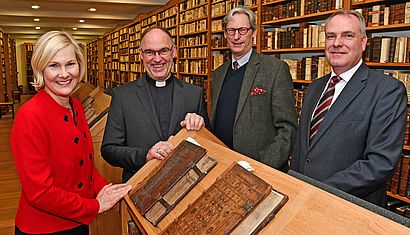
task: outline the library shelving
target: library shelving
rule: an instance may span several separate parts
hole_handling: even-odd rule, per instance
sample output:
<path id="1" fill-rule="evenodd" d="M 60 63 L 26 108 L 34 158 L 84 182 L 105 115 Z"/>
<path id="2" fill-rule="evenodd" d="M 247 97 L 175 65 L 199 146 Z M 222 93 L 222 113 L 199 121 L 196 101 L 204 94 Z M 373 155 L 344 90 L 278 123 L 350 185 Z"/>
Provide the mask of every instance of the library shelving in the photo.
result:
<path id="1" fill-rule="evenodd" d="M 0 72 L 2 80 L 1 79 L 0 94 L 0 102 L 13 102 L 13 91 L 18 90 L 17 81 L 17 77 L 16 54 L 16 44 L 14 40 L 5 33 L 4 33 L 0 27 L 0 59 L 1 61 Z"/>
<path id="2" fill-rule="evenodd" d="M 25 78 L 27 82 L 28 88 L 28 93 L 30 94 L 34 94 L 35 92 L 35 90 L 33 86 L 31 85 L 34 81 L 34 76 L 33 71 L 31 65 L 31 60 L 34 47 L 34 44 L 30 43 L 24 43 L 24 58 L 25 74 Z"/>
<path id="3" fill-rule="evenodd" d="M 0 84 L 0 102 L 5 102 L 7 99 L 6 94 L 7 96 L 6 84 L 6 80 L 4 56 L 5 48 L 4 39 L 5 35 L 3 31 L 0 28 L 0 63 L 1 61 L 0 70 L 1 81 Z"/>
<path id="4" fill-rule="evenodd" d="M 0 79 L 1 77 L 0 86 L 0 119 L 3 114 L 11 113 L 14 119 L 14 91 L 17 91 L 18 88 L 17 83 L 17 77 L 16 54 L 16 44 L 14 40 L 0 28 Z M 18 101 L 19 97 L 15 99 Z"/>

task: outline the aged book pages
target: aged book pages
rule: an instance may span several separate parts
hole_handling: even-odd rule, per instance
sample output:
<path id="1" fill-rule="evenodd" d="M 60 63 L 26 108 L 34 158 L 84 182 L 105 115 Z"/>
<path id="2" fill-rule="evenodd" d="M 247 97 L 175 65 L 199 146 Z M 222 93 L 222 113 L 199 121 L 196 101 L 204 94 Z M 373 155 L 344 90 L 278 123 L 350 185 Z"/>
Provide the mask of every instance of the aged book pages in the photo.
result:
<path id="1" fill-rule="evenodd" d="M 273 188 L 264 181 L 234 162 L 216 181 L 165 230 L 163 234 L 229 234 L 237 225 L 242 223 L 247 216 L 252 215 L 252 218 L 248 219 L 247 223 L 252 227 L 246 230 L 243 228 L 236 230 L 237 234 L 246 234 L 241 231 L 257 231 L 267 223 L 274 214 L 274 210 L 270 204 L 283 202 L 284 197 L 280 198 L 271 193 Z M 262 202 L 264 207 L 268 204 L 268 212 L 263 208 L 259 208 L 256 212 L 254 209 Z M 264 201 L 267 197 L 268 201 Z M 248 224 L 244 224 L 244 226 L 248 226 Z"/>
<path id="2" fill-rule="evenodd" d="M 163 162 L 160 168 L 157 172 L 142 183 L 142 187 L 137 186 L 138 190 L 130 196 L 136 207 L 145 218 L 150 221 L 153 225 L 157 225 L 168 212 L 208 173 L 218 162 L 206 155 L 206 149 L 184 140 L 175 150 L 173 154 Z"/>

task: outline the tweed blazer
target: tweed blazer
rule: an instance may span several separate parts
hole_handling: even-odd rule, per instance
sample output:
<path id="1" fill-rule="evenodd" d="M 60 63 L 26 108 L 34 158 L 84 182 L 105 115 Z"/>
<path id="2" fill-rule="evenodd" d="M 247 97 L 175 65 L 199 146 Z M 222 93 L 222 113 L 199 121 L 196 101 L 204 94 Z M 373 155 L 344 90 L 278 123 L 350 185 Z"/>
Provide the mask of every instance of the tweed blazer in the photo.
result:
<path id="1" fill-rule="evenodd" d="M 235 117 L 233 133 L 233 150 L 237 151 L 254 159 L 272 167 L 283 170 L 287 169 L 287 160 L 293 146 L 295 133 L 297 124 L 291 77 L 286 63 L 275 58 L 265 55 L 253 51 L 247 65 L 242 84 Z M 228 61 L 215 70 L 212 76 L 211 87 L 211 126 L 215 125 L 216 108 L 222 85 L 232 61 Z"/>

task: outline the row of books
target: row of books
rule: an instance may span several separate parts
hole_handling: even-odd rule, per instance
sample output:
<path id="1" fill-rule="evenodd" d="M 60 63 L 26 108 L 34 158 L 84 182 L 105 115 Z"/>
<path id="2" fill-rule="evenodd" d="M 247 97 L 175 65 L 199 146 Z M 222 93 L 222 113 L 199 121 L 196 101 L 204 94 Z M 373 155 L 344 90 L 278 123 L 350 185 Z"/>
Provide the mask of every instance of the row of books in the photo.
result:
<path id="1" fill-rule="evenodd" d="M 184 37 L 179 39 L 180 45 L 180 47 L 191 46 L 202 45 L 206 45 L 207 43 L 207 38 L 205 34 L 200 34 L 202 35 L 197 35 L 188 37 Z"/>
<path id="2" fill-rule="evenodd" d="M 200 59 L 198 60 L 181 60 L 180 63 L 180 72 L 187 73 L 192 73 L 205 74 L 209 71 L 207 71 L 208 61 L 207 59 Z"/>
<path id="3" fill-rule="evenodd" d="M 218 68 L 220 66 L 226 61 L 229 60 L 229 54 L 231 54 L 227 51 L 213 51 L 213 61 L 212 70 L 214 70 Z"/>
<path id="4" fill-rule="evenodd" d="M 212 35 L 211 44 L 211 45 L 213 48 L 224 47 L 228 47 L 228 44 L 226 38 L 222 35 Z"/>
<path id="5" fill-rule="evenodd" d="M 207 21 L 208 20 L 204 19 L 202 20 L 201 20 L 190 23 L 179 25 L 179 31 L 180 35 L 186 34 L 195 33 L 199 31 L 203 31 L 207 30 Z"/>
<path id="6" fill-rule="evenodd" d="M 198 8 L 195 8 L 191 10 L 186 11 L 179 14 L 179 22 L 182 23 L 194 20 L 199 19 L 208 15 L 207 12 L 207 6 L 205 5 L 202 6 Z"/>
<path id="7" fill-rule="evenodd" d="M 407 95 L 410 100 L 410 72 L 408 71 L 401 71 L 395 70 L 391 72 L 385 72 L 385 74 L 392 76 L 397 79 L 401 81 L 405 86 L 407 91 Z M 409 144 L 410 146 L 410 141 Z"/>
<path id="8" fill-rule="evenodd" d="M 222 1 L 224 2 L 220 2 L 213 4 L 212 5 L 211 17 L 217 16 L 224 15 L 233 7 L 234 3 L 233 1 Z"/>
<path id="9" fill-rule="evenodd" d="M 355 10 L 361 12 L 365 19 L 367 27 L 373 27 L 377 26 L 397 24 L 406 23 L 410 23 L 410 2 L 405 2 L 401 3 L 388 5 L 384 4 L 380 5 L 375 5 L 368 7 L 357 9 Z"/>
<path id="10" fill-rule="evenodd" d="M 287 2 L 280 2 L 280 4 L 271 6 L 264 6 L 262 10 L 262 22 L 264 22 L 282 19 L 293 17 L 306 15 L 315 13 L 319 12 L 323 12 L 336 9 L 340 9 L 342 6 L 342 0 L 295 0 Z"/>
<path id="11" fill-rule="evenodd" d="M 295 107 L 297 115 L 298 121 L 300 118 L 301 112 L 304 99 L 307 89 L 295 89 L 293 90 L 295 102 Z"/>
<path id="12" fill-rule="evenodd" d="M 205 102 L 209 101 L 208 100 L 207 95 L 207 81 L 206 77 L 202 76 L 190 76 L 182 75 L 181 78 L 184 81 L 191 84 L 196 85 L 200 87 L 203 87 L 204 91 L 203 93 Z"/>
<path id="13" fill-rule="evenodd" d="M 392 37 L 384 36 L 382 37 L 375 37 L 369 38 L 364 55 L 365 62 L 366 61 L 385 63 L 391 62 L 398 63 L 410 63 L 410 41 L 409 37 Z"/>
<path id="14" fill-rule="evenodd" d="M 323 76 L 331 72 L 331 67 L 324 56 L 313 56 L 311 57 L 305 57 L 300 60 L 294 59 L 284 59 L 283 61 L 287 63 L 289 67 L 291 75 L 293 80 L 313 80 Z"/>
<path id="15" fill-rule="evenodd" d="M 401 195 L 399 196 L 410 198 L 410 187 L 409 183 L 410 167 L 410 155 L 408 155 L 402 154 L 402 155 L 395 169 L 395 172 L 390 181 L 388 181 L 387 187 L 387 191 L 392 192 L 390 193 Z"/>
<path id="16" fill-rule="evenodd" d="M 325 28 L 323 23 L 319 25 L 307 23 L 300 23 L 298 27 L 275 28 L 271 29 L 267 29 L 264 33 L 262 44 L 262 48 L 266 50 L 273 49 L 296 48 L 325 47 Z"/>
<path id="17" fill-rule="evenodd" d="M 179 50 L 181 59 L 182 58 L 192 58 L 207 57 L 208 55 L 208 47 L 204 46 L 204 47 L 183 48 Z"/>

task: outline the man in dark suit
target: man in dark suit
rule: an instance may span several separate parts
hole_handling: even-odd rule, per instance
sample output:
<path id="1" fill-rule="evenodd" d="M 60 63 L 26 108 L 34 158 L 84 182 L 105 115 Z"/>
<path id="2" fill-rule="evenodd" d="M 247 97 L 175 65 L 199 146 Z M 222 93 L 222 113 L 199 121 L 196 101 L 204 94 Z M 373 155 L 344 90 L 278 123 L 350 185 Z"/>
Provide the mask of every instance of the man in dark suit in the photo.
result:
<path id="1" fill-rule="evenodd" d="M 386 182 L 392 175 L 401 153 L 404 139 L 407 105 L 406 89 L 402 83 L 392 77 L 371 69 L 361 59 L 366 46 L 367 38 L 365 30 L 365 22 L 361 14 L 353 10 L 349 11 L 338 11 L 328 18 L 325 25 L 326 40 L 325 55 L 332 68 L 331 74 L 314 81 L 309 87 L 304 100 L 299 128 L 297 134 L 291 169 L 317 180 L 380 206 L 386 206 Z M 321 97 L 328 97 L 325 102 Z"/>
<path id="2" fill-rule="evenodd" d="M 184 126 L 189 130 L 198 130 L 205 124 L 209 128 L 209 122 L 204 101 L 202 88 L 183 82 L 170 73 L 173 66 L 173 59 L 176 54 L 176 49 L 171 36 L 167 30 L 161 27 L 153 27 L 144 31 L 141 37 L 140 57 L 146 70 L 146 75 L 139 79 L 117 88 L 113 88 L 111 104 L 101 149 L 102 157 L 110 164 L 124 169 L 122 179 L 126 181 L 148 161 L 154 158 L 163 159 L 167 157 L 175 146 L 168 142 L 169 137 L 175 134 Z"/>
<path id="3" fill-rule="evenodd" d="M 272 167 L 282 170 L 287 170 L 288 166 L 287 162 L 293 145 L 297 122 L 295 110 L 291 77 L 287 64 L 275 58 L 258 53 L 252 49 L 252 38 L 256 36 L 256 21 L 254 13 L 249 9 L 238 7 L 231 10 L 224 19 L 225 30 L 224 34 L 230 48 L 232 58 L 219 67 L 212 75 L 211 88 L 212 108 L 211 121 L 214 134 L 232 149 Z"/>

